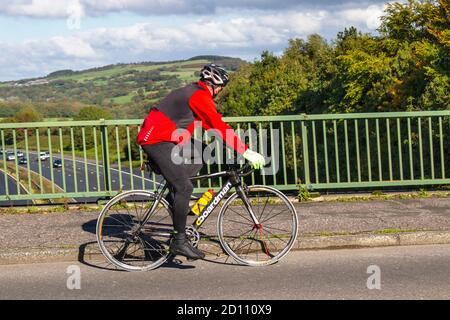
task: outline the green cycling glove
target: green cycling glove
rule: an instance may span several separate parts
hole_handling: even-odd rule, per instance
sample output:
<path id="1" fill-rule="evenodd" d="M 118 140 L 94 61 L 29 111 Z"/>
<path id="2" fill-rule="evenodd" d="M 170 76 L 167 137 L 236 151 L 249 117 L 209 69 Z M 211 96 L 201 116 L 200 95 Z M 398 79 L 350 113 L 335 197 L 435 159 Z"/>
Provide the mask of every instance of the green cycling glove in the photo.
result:
<path id="1" fill-rule="evenodd" d="M 249 161 L 253 169 L 261 169 L 264 167 L 265 163 L 265 158 L 260 154 L 249 149 L 248 149 L 244 152 L 243 156 L 245 159 Z"/>

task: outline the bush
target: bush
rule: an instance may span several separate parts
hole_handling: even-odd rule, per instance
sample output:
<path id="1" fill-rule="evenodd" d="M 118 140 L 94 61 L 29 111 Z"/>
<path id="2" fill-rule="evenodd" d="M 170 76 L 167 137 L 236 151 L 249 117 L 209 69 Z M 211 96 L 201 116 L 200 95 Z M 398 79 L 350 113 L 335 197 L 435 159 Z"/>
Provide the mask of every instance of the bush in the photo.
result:
<path id="1" fill-rule="evenodd" d="M 300 179 L 298 182 L 299 193 L 298 191 L 298 196 L 297 196 L 299 201 L 301 202 L 310 201 L 312 197 L 309 191 L 306 187 L 302 185 Z"/>

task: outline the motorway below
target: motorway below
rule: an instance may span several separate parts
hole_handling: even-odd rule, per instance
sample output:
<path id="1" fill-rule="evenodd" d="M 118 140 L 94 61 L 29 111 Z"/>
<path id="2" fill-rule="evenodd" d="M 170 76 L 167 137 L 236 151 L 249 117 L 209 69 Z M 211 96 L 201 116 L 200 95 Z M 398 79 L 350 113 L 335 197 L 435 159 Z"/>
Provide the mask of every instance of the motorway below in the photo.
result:
<path id="1" fill-rule="evenodd" d="M 0 267 L 0 299 L 184 299 L 226 299 L 230 300 L 253 299 L 261 300 L 282 299 L 450 299 L 450 245 L 425 245 L 396 247 L 307 251 L 292 251 L 283 261 L 271 266 L 258 268 L 246 267 L 227 263 L 223 260 L 216 260 L 189 262 L 183 260 L 181 264 L 171 264 L 149 272 L 135 273 L 122 272 L 96 266 L 77 263 L 51 263 L 20 265 L 5 265 Z M 67 288 L 68 277 L 72 276 L 78 265 L 80 269 L 80 289 L 71 290 Z M 373 276 L 374 265 L 378 270 L 380 289 L 369 289 L 367 285 L 369 277 Z"/>
<path id="2" fill-rule="evenodd" d="M 30 152 L 28 164 L 21 164 L 20 167 L 26 170 L 29 166 L 30 170 L 38 174 L 42 173 L 42 176 L 49 181 L 54 181 L 56 188 L 56 192 L 89 192 L 105 191 L 104 176 L 104 167 L 100 162 L 98 168 L 95 162 L 91 160 L 85 161 L 80 158 L 75 158 L 67 156 L 64 157 L 64 170 L 61 168 L 54 168 L 52 162 L 48 159 L 40 162 L 42 167 L 40 168 L 36 152 Z M 122 165 L 120 172 L 116 164 L 115 166 L 110 168 L 109 172 L 111 180 L 111 186 L 112 190 L 151 189 L 155 186 L 153 179 L 149 179 L 148 172 L 145 173 L 143 178 L 140 168 L 134 168 L 130 172 L 130 168 Z M 98 198 L 78 198 L 78 202 L 95 202 Z M 9 190 L 15 190 L 17 189 L 15 180 L 10 179 L 9 184 Z M 6 194 L 6 189 L 0 185 L 0 194 Z M 54 155 L 52 160 L 61 159 L 61 157 Z M 15 201 L 14 205 L 23 205 L 24 203 Z M 28 179 L 21 182 L 28 185 Z M 17 192 L 10 192 L 10 194 L 17 194 Z M 22 193 L 26 193 L 24 189 Z"/>
<path id="3" fill-rule="evenodd" d="M 17 182 L 14 178 L 9 175 L 6 175 L 6 180 L 7 182 L 5 184 L 5 175 L 4 171 L 0 169 L 0 195 L 8 194 L 6 193 L 7 189 L 9 195 L 17 195 L 19 191 L 21 195 L 22 194 L 26 194 L 28 192 L 23 187 L 19 185 L 19 190 L 17 187 Z M 28 205 L 32 203 L 31 201 L 19 200 L 21 201 L 0 201 L 0 206 L 7 206 L 18 205 L 23 206 Z"/>

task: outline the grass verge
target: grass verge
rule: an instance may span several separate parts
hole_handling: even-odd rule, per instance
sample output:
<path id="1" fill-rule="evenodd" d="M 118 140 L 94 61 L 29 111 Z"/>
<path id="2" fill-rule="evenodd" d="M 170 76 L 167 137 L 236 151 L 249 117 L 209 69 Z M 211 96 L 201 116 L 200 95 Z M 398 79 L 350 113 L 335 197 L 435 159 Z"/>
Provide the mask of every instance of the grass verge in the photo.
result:
<path id="1" fill-rule="evenodd" d="M 369 234 L 378 235 L 386 235 L 404 233 L 408 233 L 424 231 L 433 231 L 431 230 L 408 229 L 404 229 L 386 228 L 388 229 L 384 229 L 364 232 L 351 232 L 347 231 L 331 232 L 323 231 L 325 232 L 310 233 L 306 234 L 306 236 L 317 237 L 321 237 L 342 236 L 348 236 L 365 235 Z"/>
<path id="2" fill-rule="evenodd" d="M 421 190 L 414 192 L 391 193 L 375 192 L 369 195 L 360 195 L 362 196 L 354 195 L 342 195 L 332 196 L 318 197 L 315 201 L 340 202 L 352 202 L 365 201 L 388 200 L 398 200 L 415 199 L 438 198 L 445 198 L 450 197 L 450 192 L 444 191 L 425 191 L 421 189 Z"/>

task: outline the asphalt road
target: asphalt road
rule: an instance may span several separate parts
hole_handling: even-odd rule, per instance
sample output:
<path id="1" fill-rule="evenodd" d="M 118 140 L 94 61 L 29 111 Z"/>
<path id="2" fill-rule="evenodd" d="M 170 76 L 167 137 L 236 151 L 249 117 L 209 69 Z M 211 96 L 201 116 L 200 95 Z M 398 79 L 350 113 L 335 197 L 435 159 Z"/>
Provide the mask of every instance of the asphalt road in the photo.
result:
<path id="1" fill-rule="evenodd" d="M 105 264 L 100 262 L 88 265 L 77 263 L 54 263 L 23 265 L 9 265 L 0 267 L 0 299 L 188 299 L 217 299 L 238 300 L 253 299 L 262 300 L 281 299 L 285 300 L 310 299 L 450 299 L 450 245 L 445 245 L 387 247 L 383 248 L 310 251 L 292 251 L 283 261 L 271 266 L 258 268 L 246 267 L 227 263 L 223 260 L 186 262 L 164 266 L 156 270 L 140 273 L 132 273 L 109 270 Z M 67 282 L 72 286 L 80 285 L 80 289 L 67 289 Z M 80 271 L 79 283 L 75 277 L 78 273 L 77 266 Z"/>
<path id="2" fill-rule="evenodd" d="M 5 176 L 4 171 L 0 170 L 0 194 L 6 194 L 6 186 L 8 189 L 8 194 L 11 195 L 17 195 L 19 190 L 20 194 L 26 194 L 27 192 L 25 189 L 20 186 L 18 191 L 17 185 L 17 181 L 10 176 L 6 175 L 7 179 L 7 183 L 5 183 Z M 18 201 L 0 201 L 0 206 L 22 205 L 27 205 L 31 203 L 31 201 L 25 201 L 22 200 Z"/>

